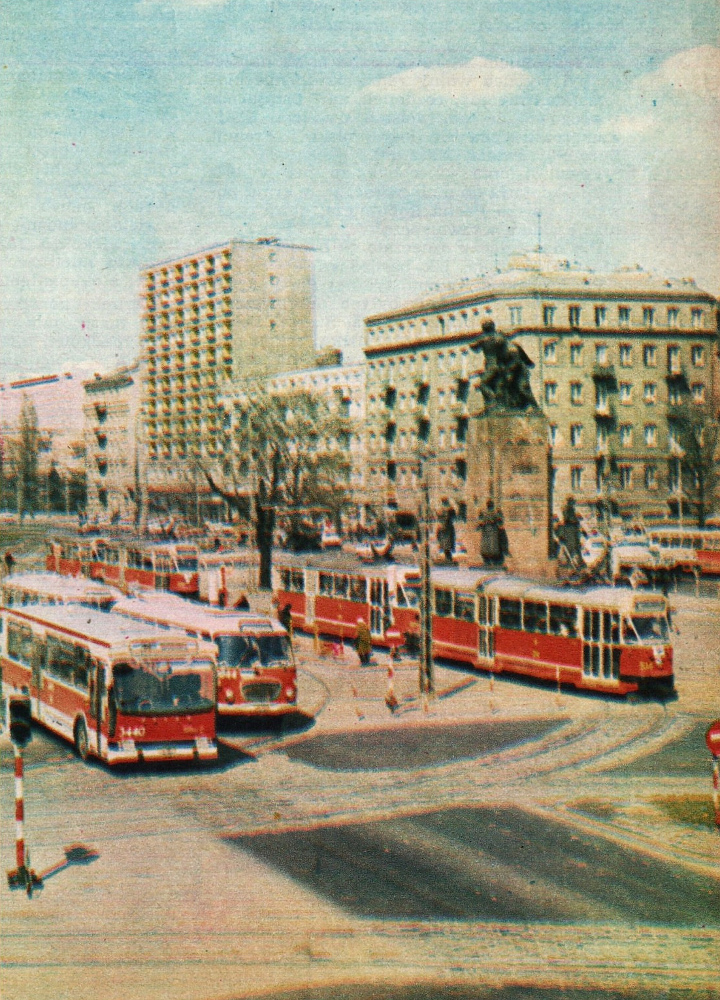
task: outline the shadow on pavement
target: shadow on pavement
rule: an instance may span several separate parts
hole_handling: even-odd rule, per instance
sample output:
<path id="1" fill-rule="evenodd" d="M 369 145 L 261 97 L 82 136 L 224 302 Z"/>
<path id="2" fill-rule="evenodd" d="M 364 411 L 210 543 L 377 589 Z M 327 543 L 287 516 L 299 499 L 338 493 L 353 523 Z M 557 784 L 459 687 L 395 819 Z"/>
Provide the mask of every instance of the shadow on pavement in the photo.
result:
<path id="1" fill-rule="evenodd" d="M 297 710 L 289 713 L 273 717 L 219 717 L 217 721 L 217 730 L 218 736 L 260 736 L 264 735 L 280 737 L 288 735 L 300 734 L 309 730 L 317 723 L 312 715 Z"/>
<path id="2" fill-rule="evenodd" d="M 710 1000 L 706 990 L 663 989 L 661 994 L 655 993 L 651 995 L 645 990 L 620 991 L 611 989 L 544 988 L 535 986 L 510 986 L 499 988 L 468 984 L 450 984 L 446 981 L 415 983 L 411 985 L 337 983 L 330 987 L 312 988 L 253 995 L 254 1000 L 650 1000 L 661 997 L 665 1000 Z M 234 1000 L 244 1000 L 239 996 Z"/>

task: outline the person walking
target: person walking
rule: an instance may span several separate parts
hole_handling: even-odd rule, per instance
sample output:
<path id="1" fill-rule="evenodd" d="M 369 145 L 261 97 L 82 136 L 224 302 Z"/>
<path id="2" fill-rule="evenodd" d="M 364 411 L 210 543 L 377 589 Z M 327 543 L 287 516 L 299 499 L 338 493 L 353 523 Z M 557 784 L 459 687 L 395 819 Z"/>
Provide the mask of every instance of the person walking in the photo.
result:
<path id="1" fill-rule="evenodd" d="M 361 665 L 364 666 L 369 664 L 372 651 L 371 633 L 364 619 L 359 617 L 357 621 L 356 642 L 356 649 Z"/>

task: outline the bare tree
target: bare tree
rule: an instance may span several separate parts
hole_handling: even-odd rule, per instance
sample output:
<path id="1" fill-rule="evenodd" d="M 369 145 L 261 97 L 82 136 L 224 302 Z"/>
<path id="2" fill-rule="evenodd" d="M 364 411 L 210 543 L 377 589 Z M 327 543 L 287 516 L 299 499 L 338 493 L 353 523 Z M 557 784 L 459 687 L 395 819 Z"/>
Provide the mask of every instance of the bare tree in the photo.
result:
<path id="1" fill-rule="evenodd" d="M 323 510 L 337 517 L 348 499 L 347 487 L 350 465 L 348 451 L 351 429 L 349 418 L 333 410 L 325 397 L 303 390 L 273 393 L 260 384 L 248 384 L 234 401 L 226 404 L 223 419 L 225 430 L 223 450 L 211 460 L 201 460 L 200 466 L 211 490 L 242 515 L 246 516 L 250 507 L 260 559 L 260 588 L 271 588 L 272 551 L 278 513 L 286 515 L 289 544 L 301 538 L 308 517 Z"/>
<path id="2" fill-rule="evenodd" d="M 701 408 L 689 402 L 677 407 L 670 416 L 670 426 L 673 433 L 680 472 L 680 483 L 682 494 L 688 497 L 694 505 L 699 526 L 703 527 L 708 513 L 712 510 L 720 479 L 718 472 L 718 447 L 720 443 L 720 423 L 707 408 Z"/>
<path id="3" fill-rule="evenodd" d="M 40 436 L 36 409 L 32 401 L 27 395 L 23 394 L 19 418 L 18 435 L 14 449 L 14 461 L 17 496 L 17 505 L 18 517 L 21 522 L 26 514 L 34 514 L 38 508 L 39 495 L 38 464 L 38 456 L 40 445 Z"/>

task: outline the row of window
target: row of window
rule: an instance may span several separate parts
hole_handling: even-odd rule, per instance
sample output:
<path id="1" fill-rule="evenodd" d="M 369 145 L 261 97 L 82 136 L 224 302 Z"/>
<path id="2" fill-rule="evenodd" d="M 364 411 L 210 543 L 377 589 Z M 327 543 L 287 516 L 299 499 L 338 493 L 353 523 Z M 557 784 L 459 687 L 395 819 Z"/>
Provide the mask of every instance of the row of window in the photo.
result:
<path id="1" fill-rule="evenodd" d="M 612 323 L 611 310 L 603 304 L 585 308 L 590 310 L 591 321 L 597 329 Z M 654 328 L 660 320 L 660 309 L 652 306 L 641 306 L 642 326 L 648 329 Z M 580 328 L 583 323 L 583 306 L 576 304 L 568 306 L 567 323 L 572 328 Z M 616 314 L 617 326 L 621 328 L 630 328 L 632 319 L 632 306 L 618 305 Z M 545 327 L 554 327 L 558 321 L 558 307 L 546 303 L 543 307 L 543 323 Z M 691 329 L 704 329 L 706 312 L 703 308 L 695 307 L 690 309 Z M 664 316 L 666 328 L 678 329 L 680 312 L 678 307 L 669 306 Z M 522 307 L 511 308 L 511 323 L 518 326 L 522 320 Z"/>
<path id="2" fill-rule="evenodd" d="M 633 363 L 635 345 L 642 353 L 643 364 L 647 367 L 656 367 L 658 363 L 658 346 L 653 344 L 634 345 L 630 344 L 620 344 L 618 350 L 619 364 L 623 367 L 631 367 Z M 668 345 L 667 350 L 667 365 L 670 372 L 680 370 L 681 354 L 681 345 Z M 543 343 L 543 359 L 546 364 L 555 364 L 559 362 L 558 341 L 554 340 Z M 583 366 L 586 346 L 579 342 L 570 344 L 570 364 L 574 366 Z M 610 361 L 610 346 L 604 343 L 595 343 L 595 363 L 602 366 L 608 365 Z M 706 358 L 706 350 L 704 345 L 694 344 L 691 348 L 691 364 L 696 367 L 704 367 Z"/>
<path id="3" fill-rule="evenodd" d="M 650 464 L 646 465 L 637 470 L 630 464 L 620 464 L 617 470 L 617 483 L 620 489 L 632 489 L 634 485 L 634 475 L 636 471 L 641 472 L 643 485 L 646 490 L 658 490 L 661 486 L 658 466 Z M 575 491 L 581 491 L 586 488 L 588 478 L 597 492 L 601 492 L 604 486 L 603 473 L 597 468 L 588 474 L 587 470 L 580 466 L 572 466 L 571 471 L 571 489 Z M 669 469 L 667 485 L 671 493 L 680 489 L 681 471 L 674 463 Z M 697 487 L 697 473 L 693 478 Z"/>
<path id="4" fill-rule="evenodd" d="M 545 406 L 556 406 L 560 403 L 559 384 L 553 381 L 545 381 L 543 389 Z M 679 382 L 671 382 L 668 386 L 668 404 L 673 405 L 680 405 L 687 390 L 686 385 Z M 607 387 L 600 385 L 595 386 L 595 407 L 601 412 L 605 407 L 609 413 L 610 397 Z M 688 386 L 693 402 L 700 405 L 706 403 L 706 383 L 697 382 Z M 634 384 L 627 382 L 619 382 L 618 387 L 619 402 L 624 405 L 632 405 Z M 584 387 L 582 382 L 570 382 L 570 401 L 572 405 L 582 405 L 585 401 Z M 643 386 L 643 402 L 653 406 L 658 400 L 658 383 L 646 382 Z"/>
<path id="5" fill-rule="evenodd" d="M 633 447 L 635 426 L 631 424 L 621 424 L 618 429 L 618 436 L 621 447 Z M 643 426 L 643 440 L 646 447 L 658 447 L 658 425 L 648 423 Z M 570 424 L 570 444 L 574 447 L 582 447 L 584 439 L 584 427 L 581 423 Z M 595 435 L 595 442 L 598 448 L 604 448 L 609 442 L 609 431 L 605 426 L 594 427 Z M 556 447 L 563 443 L 558 425 L 553 424 L 548 427 L 548 439 L 551 447 Z M 668 441 L 669 447 L 677 446 L 679 442 L 675 429 L 671 425 L 668 429 Z"/>

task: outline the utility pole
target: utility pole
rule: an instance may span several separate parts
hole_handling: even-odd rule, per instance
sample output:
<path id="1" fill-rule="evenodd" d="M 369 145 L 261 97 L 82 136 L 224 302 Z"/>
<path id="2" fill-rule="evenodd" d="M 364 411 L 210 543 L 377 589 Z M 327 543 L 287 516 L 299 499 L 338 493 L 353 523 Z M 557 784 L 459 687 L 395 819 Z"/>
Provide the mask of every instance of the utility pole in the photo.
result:
<path id="1" fill-rule="evenodd" d="M 423 462 L 423 491 L 420 516 L 421 530 L 421 580 L 419 690 L 424 702 L 434 694 L 434 674 L 432 652 L 432 598 L 431 575 L 430 539 L 431 523 L 429 489 L 426 470 Z"/>

